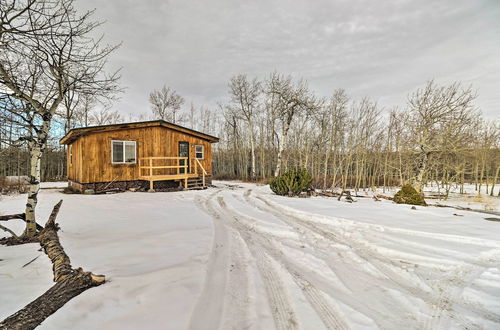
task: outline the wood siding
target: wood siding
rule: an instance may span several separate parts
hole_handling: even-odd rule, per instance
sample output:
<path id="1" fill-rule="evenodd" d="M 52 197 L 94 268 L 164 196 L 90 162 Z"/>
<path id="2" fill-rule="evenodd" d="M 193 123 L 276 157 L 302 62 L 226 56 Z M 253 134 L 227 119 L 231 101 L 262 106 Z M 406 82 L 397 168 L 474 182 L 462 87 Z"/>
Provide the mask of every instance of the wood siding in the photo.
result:
<path id="1" fill-rule="evenodd" d="M 180 141 L 189 142 L 189 159 L 195 159 L 195 145 L 204 145 L 204 160 L 199 160 L 210 176 L 212 172 L 212 154 L 211 143 L 206 140 L 161 126 L 151 127 L 135 128 L 91 133 L 80 137 L 70 144 L 73 149 L 73 162 L 70 166 L 68 156 L 68 179 L 83 183 L 137 180 L 140 174 L 138 159 L 144 157 L 171 157 L 178 156 L 178 145 Z M 111 140 L 136 141 L 137 149 L 137 164 L 111 164 Z"/>

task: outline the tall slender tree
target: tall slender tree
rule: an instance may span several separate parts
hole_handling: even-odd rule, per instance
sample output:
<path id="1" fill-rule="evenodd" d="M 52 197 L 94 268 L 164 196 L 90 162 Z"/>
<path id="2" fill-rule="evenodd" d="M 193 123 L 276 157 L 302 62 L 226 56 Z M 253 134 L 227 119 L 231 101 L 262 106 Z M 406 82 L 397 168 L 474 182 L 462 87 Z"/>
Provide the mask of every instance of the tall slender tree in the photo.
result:
<path id="1" fill-rule="evenodd" d="M 79 94 L 87 94 L 107 98 L 114 94 L 119 88 L 117 84 L 118 72 L 107 75 L 105 68 L 108 57 L 118 46 L 101 45 L 101 39 L 93 38 L 95 31 L 102 23 L 92 20 L 93 10 L 79 15 L 74 8 L 73 0 L 5 0 L 0 3 L 0 76 L 0 87 L 13 102 L 10 110 L 24 120 L 29 132 L 23 138 L 27 140 L 30 154 L 30 172 L 29 179 L 30 185 L 26 207 L 26 228 L 24 233 L 25 237 L 33 237 L 36 233 L 35 210 L 40 183 L 40 161 L 46 147 L 53 118 L 70 91 Z"/>
<path id="2" fill-rule="evenodd" d="M 258 119 L 260 107 L 261 85 L 257 79 L 249 80 L 246 75 L 241 74 L 231 78 L 229 86 L 232 104 L 230 105 L 230 109 L 236 116 L 245 121 L 248 126 L 248 130 L 250 139 L 251 161 L 250 176 L 252 180 L 256 180 L 256 166 L 255 143 L 255 120 Z"/>
<path id="3" fill-rule="evenodd" d="M 266 83 L 266 87 L 265 91 L 268 96 L 268 103 L 275 114 L 279 122 L 281 132 L 277 157 L 277 161 L 273 176 L 278 176 L 281 171 L 283 159 L 283 153 L 287 145 L 287 141 L 292 122 L 302 112 L 310 111 L 320 108 L 321 102 L 313 94 L 309 89 L 304 81 L 300 81 L 295 84 L 290 76 L 281 75 L 275 72 L 269 78 Z"/>

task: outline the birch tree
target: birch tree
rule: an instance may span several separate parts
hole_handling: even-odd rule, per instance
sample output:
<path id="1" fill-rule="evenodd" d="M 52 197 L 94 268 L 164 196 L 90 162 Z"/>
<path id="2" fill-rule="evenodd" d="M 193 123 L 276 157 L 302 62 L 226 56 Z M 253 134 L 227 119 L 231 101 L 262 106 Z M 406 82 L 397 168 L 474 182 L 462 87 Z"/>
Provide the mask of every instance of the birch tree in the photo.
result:
<path id="1" fill-rule="evenodd" d="M 210 112 L 198 111 L 199 120 L 195 120 L 195 111 L 191 111 L 191 121 L 199 124 L 199 130 L 210 132 L 220 137 L 220 141 L 213 149 L 214 175 L 222 179 L 249 179 L 253 172 L 261 179 L 268 179 L 281 171 L 293 167 L 305 167 L 312 174 L 314 188 L 362 191 L 378 186 L 391 187 L 414 181 L 420 176 L 423 182 L 436 183 L 447 192 L 454 185 L 464 186 L 464 182 L 475 182 L 478 190 L 485 185 L 489 194 L 498 194 L 498 183 L 500 172 L 498 165 L 499 149 L 498 126 L 490 128 L 491 132 L 487 134 L 485 124 L 467 96 L 475 96 L 469 88 L 432 85 L 431 91 L 417 91 L 418 99 L 410 98 L 414 106 L 384 113 L 375 101 L 365 97 L 357 100 L 349 99 L 346 92 L 340 89 L 334 92 L 328 103 L 316 99 L 308 89 L 286 77 L 275 73 L 263 83 L 262 99 L 258 104 L 257 112 L 247 111 L 249 119 L 242 112 L 247 110 L 243 96 L 252 83 L 245 75 L 235 76 L 229 83 L 229 96 L 231 101 L 227 104 L 219 104 L 219 111 Z M 422 162 L 420 141 L 425 151 L 429 152 L 423 172 L 419 174 Z M 422 135 L 432 137 L 427 140 L 421 139 Z M 442 115 L 435 119 L 435 110 Z"/>
<path id="2" fill-rule="evenodd" d="M 266 83 L 266 93 L 269 99 L 269 103 L 279 122 L 281 133 L 274 176 L 278 176 L 281 172 L 283 152 L 286 148 L 288 136 L 292 122 L 299 113 L 305 111 L 311 111 L 317 109 L 321 104 L 309 89 L 304 81 L 300 81 L 294 84 L 291 77 L 273 73 Z"/>
<path id="3" fill-rule="evenodd" d="M 261 84 L 255 79 L 249 81 L 246 75 L 241 74 L 231 78 L 229 85 L 231 100 L 233 104 L 229 107 L 233 111 L 236 116 L 242 119 L 247 123 L 250 140 L 251 156 L 251 161 L 250 176 L 252 180 L 256 180 L 256 166 L 255 143 L 255 125 L 254 121 L 257 119 L 259 108 L 259 98 L 261 94 Z"/>
<path id="4" fill-rule="evenodd" d="M 28 143 L 30 158 L 29 180 L 30 184 L 25 214 L 26 222 L 25 237 L 30 238 L 36 234 L 35 212 L 40 180 L 40 161 L 46 147 L 53 118 L 67 95 L 71 91 L 78 94 L 88 94 L 97 97 L 108 97 L 118 90 L 117 81 L 119 77 L 117 71 L 107 76 L 105 69 L 107 58 L 118 46 L 101 45 L 101 39 L 92 38 L 100 23 L 92 20 L 92 10 L 81 15 L 76 13 L 72 0 L 26 0 L 22 1 L 6 0 L 0 3 L 0 77 L 0 89 L 18 104 L 10 110 L 16 112 L 29 128 L 29 134 L 24 137 Z"/>

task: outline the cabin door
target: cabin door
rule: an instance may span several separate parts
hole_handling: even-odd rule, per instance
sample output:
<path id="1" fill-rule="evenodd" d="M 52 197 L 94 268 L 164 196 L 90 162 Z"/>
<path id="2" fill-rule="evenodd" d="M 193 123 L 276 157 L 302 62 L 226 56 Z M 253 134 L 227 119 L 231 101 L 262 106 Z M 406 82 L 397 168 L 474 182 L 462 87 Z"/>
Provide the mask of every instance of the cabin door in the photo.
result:
<path id="1" fill-rule="evenodd" d="M 188 174 L 189 172 L 189 143 L 184 141 L 180 141 L 179 144 L 179 151 L 178 156 L 181 157 L 187 157 L 188 159 L 187 158 Z M 185 165 L 185 160 L 180 160 L 180 166 Z M 180 173 L 183 174 L 185 173 L 185 169 L 184 168 L 180 168 Z"/>

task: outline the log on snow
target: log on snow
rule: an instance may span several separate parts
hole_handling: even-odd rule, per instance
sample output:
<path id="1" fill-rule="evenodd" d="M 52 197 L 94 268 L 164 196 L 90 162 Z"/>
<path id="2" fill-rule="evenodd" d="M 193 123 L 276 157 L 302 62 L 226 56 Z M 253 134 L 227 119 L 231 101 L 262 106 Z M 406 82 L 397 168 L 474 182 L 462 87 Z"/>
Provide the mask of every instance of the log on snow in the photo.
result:
<path id="1" fill-rule="evenodd" d="M 21 214 L 6 215 L 0 216 L 0 221 L 6 221 L 14 219 L 18 219 L 22 220 L 26 222 L 26 217 L 25 213 L 19 213 Z M 36 223 L 37 230 L 39 231 L 43 230 L 44 227 Z"/>
<path id="2" fill-rule="evenodd" d="M 428 204 L 428 206 L 440 207 L 443 208 L 451 208 L 463 211 L 467 211 L 481 213 L 487 214 L 500 216 L 500 212 L 494 211 L 484 210 L 478 209 L 474 209 L 467 207 L 456 206 L 443 204 L 437 203 L 433 204 Z"/>
<path id="3" fill-rule="evenodd" d="M 62 203 L 62 199 L 54 208 L 45 227 L 39 234 L 40 244 L 45 252 L 53 263 L 53 267 L 54 281 L 57 283 L 42 295 L 19 311 L 8 317 L 0 323 L 0 329 L 33 329 L 41 323 L 49 316 L 55 312 L 71 299 L 90 288 L 105 283 L 105 276 L 101 275 L 95 275 L 89 272 L 85 272 L 81 268 L 75 269 L 71 268 L 70 260 L 60 243 L 57 233 L 59 228 L 55 219 Z"/>
<path id="4" fill-rule="evenodd" d="M 0 216 L 0 221 L 7 221 L 13 219 L 18 219 L 25 220 L 25 213 L 22 213 L 20 214 L 6 215 Z"/>
<path id="5" fill-rule="evenodd" d="M 380 199 L 384 199 L 393 201 L 394 199 L 393 197 L 387 196 L 381 194 L 377 194 L 376 197 Z"/>
<path id="6" fill-rule="evenodd" d="M 98 285 L 94 283 L 94 279 L 90 273 L 85 272 L 81 269 L 77 269 L 63 279 L 58 282 L 47 291 L 35 300 L 21 310 L 10 316 L 0 323 L 0 329 L 33 329 L 40 324 L 49 316 L 55 312 L 67 302 L 73 298 L 91 287 Z"/>

